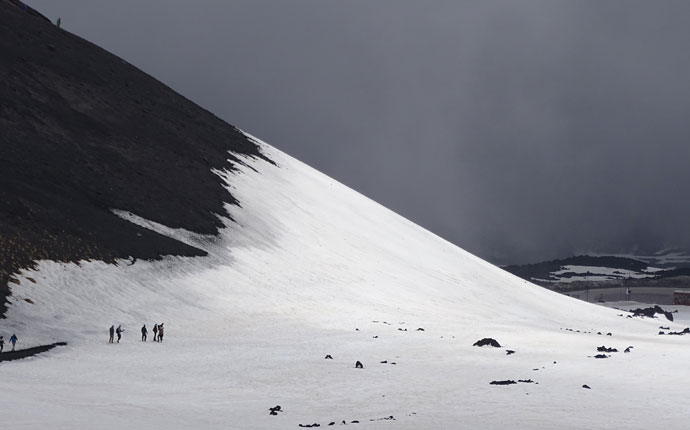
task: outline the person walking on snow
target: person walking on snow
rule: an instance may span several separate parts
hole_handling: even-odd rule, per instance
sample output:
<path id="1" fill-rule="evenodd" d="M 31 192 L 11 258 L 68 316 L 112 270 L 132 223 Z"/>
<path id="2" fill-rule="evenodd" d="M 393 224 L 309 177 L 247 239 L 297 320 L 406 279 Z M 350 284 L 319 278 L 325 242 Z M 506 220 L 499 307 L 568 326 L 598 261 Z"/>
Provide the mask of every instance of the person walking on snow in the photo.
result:
<path id="1" fill-rule="evenodd" d="M 163 341 L 164 331 L 164 325 L 165 324 L 161 323 L 158 328 L 158 341 L 161 342 Z"/>
<path id="2" fill-rule="evenodd" d="M 109 335 L 110 335 L 109 339 L 109 343 L 113 343 L 114 341 L 114 337 L 115 329 L 114 325 L 112 325 L 109 330 Z"/>
<path id="3" fill-rule="evenodd" d="M 154 335 L 153 342 L 158 341 L 158 326 L 155 322 L 153 325 L 153 329 L 152 330 Z"/>
<path id="4" fill-rule="evenodd" d="M 2 353 L 4 346 L 4 337 L 2 336 L 0 336 L 0 353 Z"/>
<path id="5" fill-rule="evenodd" d="M 147 333 L 148 333 L 147 329 L 145 325 L 143 325 L 142 329 L 141 327 L 142 338 L 142 342 L 146 342 L 147 338 Z"/>
<path id="6" fill-rule="evenodd" d="M 124 328 L 123 330 L 120 324 L 116 330 L 117 338 L 117 343 L 119 343 L 121 339 L 121 333 L 124 332 Z"/>
<path id="7" fill-rule="evenodd" d="M 18 341 L 16 334 L 13 334 L 10 339 L 10 341 L 12 344 L 12 351 L 16 350 L 15 349 L 16 342 Z"/>

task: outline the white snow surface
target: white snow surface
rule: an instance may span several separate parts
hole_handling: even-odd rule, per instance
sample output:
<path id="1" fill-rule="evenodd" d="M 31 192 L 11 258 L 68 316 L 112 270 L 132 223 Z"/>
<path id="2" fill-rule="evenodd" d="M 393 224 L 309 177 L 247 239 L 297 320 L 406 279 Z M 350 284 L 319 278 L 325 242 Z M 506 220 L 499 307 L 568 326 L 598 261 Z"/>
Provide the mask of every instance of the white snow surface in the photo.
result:
<path id="1" fill-rule="evenodd" d="M 189 258 L 170 257 L 160 261 L 121 261 L 117 266 L 95 261 L 67 264 L 45 261 L 18 276 L 6 320 L 0 321 L 0 334 L 18 333 L 18 348 L 65 340 L 70 344 L 32 358 L 0 364 L 0 401 L 6 422 L 19 429 L 292 429 L 301 424 L 343 422 L 367 429 L 601 429 L 686 428 L 690 409 L 682 405 L 690 392 L 690 336 L 656 336 L 659 321 L 627 319 L 619 311 L 572 299 L 530 284 L 474 256 L 270 146 L 260 143 L 262 149 L 278 166 L 248 157 L 235 173 L 219 172 L 242 204 L 228 207 L 233 219 L 216 239 L 171 229 L 114 208 L 121 217 L 207 249 L 209 257 Z M 140 342 L 139 327 L 164 322 L 167 329 L 164 343 Z M 612 353 L 610 359 L 591 359 L 600 344 L 621 350 L 634 345 L 632 353 Z M 121 323 L 126 330 L 120 344 L 107 344 L 107 328 Z M 504 348 L 472 347 L 475 340 L 493 336 Z M 491 380 L 532 379 L 539 384 L 490 385 Z M 285 411 L 270 417 L 268 408 L 278 405 Z M 364 362 L 364 369 L 353 368 L 356 360 Z"/>

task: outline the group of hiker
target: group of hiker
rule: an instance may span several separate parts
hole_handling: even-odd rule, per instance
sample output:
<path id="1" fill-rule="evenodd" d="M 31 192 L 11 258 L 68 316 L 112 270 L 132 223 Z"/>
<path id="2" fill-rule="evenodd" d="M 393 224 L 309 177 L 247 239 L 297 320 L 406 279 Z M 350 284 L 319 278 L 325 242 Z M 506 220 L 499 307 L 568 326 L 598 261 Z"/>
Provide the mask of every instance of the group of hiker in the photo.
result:
<path id="1" fill-rule="evenodd" d="M 12 334 L 12 335 L 9 340 L 12 345 L 12 350 L 10 351 L 15 351 L 15 346 L 18 340 L 16 334 Z M 4 348 L 4 342 L 5 344 L 4 336 L 0 336 L 0 353 L 2 353 Z"/>
<path id="2" fill-rule="evenodd" d="M 159 342 L 163 342 L 164 332 L 164 323 L 156 324 L 154 322 L 152 331 L 154 336 L 153 341 Z M 125 330 L 120 324 L 116 329 L 113 324 L 109 330 L 109 343 L 114 343 L 114 335 L 117 334 L 117 343 L 121 341 L 122 334 Z M 146 343 L 148 335 L 148 330 L 145 324 L 141 329 L 141 334 L 142 336 L 141 341 Z"/>

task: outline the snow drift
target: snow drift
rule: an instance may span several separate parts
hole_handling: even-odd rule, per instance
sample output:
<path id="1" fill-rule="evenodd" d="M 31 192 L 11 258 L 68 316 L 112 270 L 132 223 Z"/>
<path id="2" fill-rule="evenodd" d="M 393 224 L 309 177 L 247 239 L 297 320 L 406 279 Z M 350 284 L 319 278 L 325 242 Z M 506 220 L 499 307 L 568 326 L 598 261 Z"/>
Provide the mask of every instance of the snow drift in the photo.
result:
<path id="1" fill-rule="evenodd" d="M 259 146 L 275 164 L 248 157 L 238 171 L 216 171 L 243 204 L 226 208 L 236 222 L 227 221 L 218 238 L 171 228 L 113 208 L 124 219 L 207 251 L 207 257 L 168 257 L 161 261 L 121 260 L 115 266 L 92 260 L 73 265 L 46 261 L 20 275 L 2 330 L 18 332 L 24 346 L 66 340 L 70 345 L 34 358 L 0 365 L 0 375 L 7 386 L 0 397 L 20 427 L 54 427 L 97 426 L 101 428 L 298 428 L 299 424 L 357 423 L 365 428 L 504 428 L 576 428 L 645 427 L 654 422 L 673 427 L 687 418 L 686 409 L 667 408 L 663 414 L 646 413 L 630 404 L 662 408 L 668 400 L 687 394 L 687 340 L 681 337 L 657 339 L 655 320 L 633 321 L 620 316 L 621 312 L 573 300 L 528 283 L 473 256 L 320 173 L 261 142 Z M 167 328 L 165 343 L 139 342 L 138 328 L 164 321 Z M 127 330 L 121 344 L 107 345 L 107 327 L 121 322 Z M 504 349 L 471 347 L 474 341 L 490 336 L 517 353 L 507 356 Z M 632 345 L 634 352 L 613 354 L 606 360 L 592 359 L 601 343 L 621 350 Z M 493 380 L 533 380 L 536 384 L 490 385 Z M 269 416 L 269 408 L 278 405 L 283 412 Z M 353 369 L 356 360 L 364 362 L 364 369 Z"/>

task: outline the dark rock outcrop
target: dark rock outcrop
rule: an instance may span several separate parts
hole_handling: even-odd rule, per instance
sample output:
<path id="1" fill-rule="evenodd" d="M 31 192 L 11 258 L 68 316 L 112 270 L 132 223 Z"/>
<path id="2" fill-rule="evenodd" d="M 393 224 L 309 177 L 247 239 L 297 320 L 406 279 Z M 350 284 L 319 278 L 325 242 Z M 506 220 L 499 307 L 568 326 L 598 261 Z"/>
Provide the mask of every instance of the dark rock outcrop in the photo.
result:
<path id="1" fill-rule="evenodd" d="M 490 382 L 490 385 L 511 385 L 516 384 L 518 383 L 513 380 L 495 380 Z"/>
<path id="2" fill-rule="evenodd" d="M 633 317 L 643 317 L 654 318 L 656 314 L 662 314 L 670 321 L 674 320 L 673 313 L 663 310 L 660 306 L 656 305 L 654 307 L 640 308 L 630 311 Z"/>
<path id="3" fill-rule="evenodd" d="M 225 204 L 238 204 L 214 170 L 231 170 L 243 162 L 239 156 L 264 157 L 256 144 L 238 130 L 123 60 L 88 42 L 53 25 L 44 18 L 16 7 L 17 0 L 2 0 L 0 6 L 0 171 L 0 317 L 4 314 L 10 276 L 23 268 L 29 268 L 38 260 L 73 262 L 96 259 L 111 262 L 118 258 L 155 259 L 165 255 L 202 256 L 204 251 L 123 220 L 110 211 L 114 209 L 126 211 L 172 228 L 182 228 L 199 234 L 216 235 L 224 223 L 219 216 L 229 217 Z"/>
<path id="4" fill-rule="evenodd" d="M 491 338 L 484 338 L 480 340 L 479 340 L 472 345 L 475 346 L 481 347 L 485 346 L 490 346 L 500 348 L 501 346 L 495 339 Z"/>
<path id="5" fill-rule="evenodd" d="M 10 361 L 22 359 L 34 356 L 48 351 L 58 346 L 65 346 L 68 344 L 65 342 L 58 342 L 51 344 L 38 346 L 25 349 L 18 350 L 12 351 L 7 351 L 0 354 L 0 362 L 6 361 Z"/>

